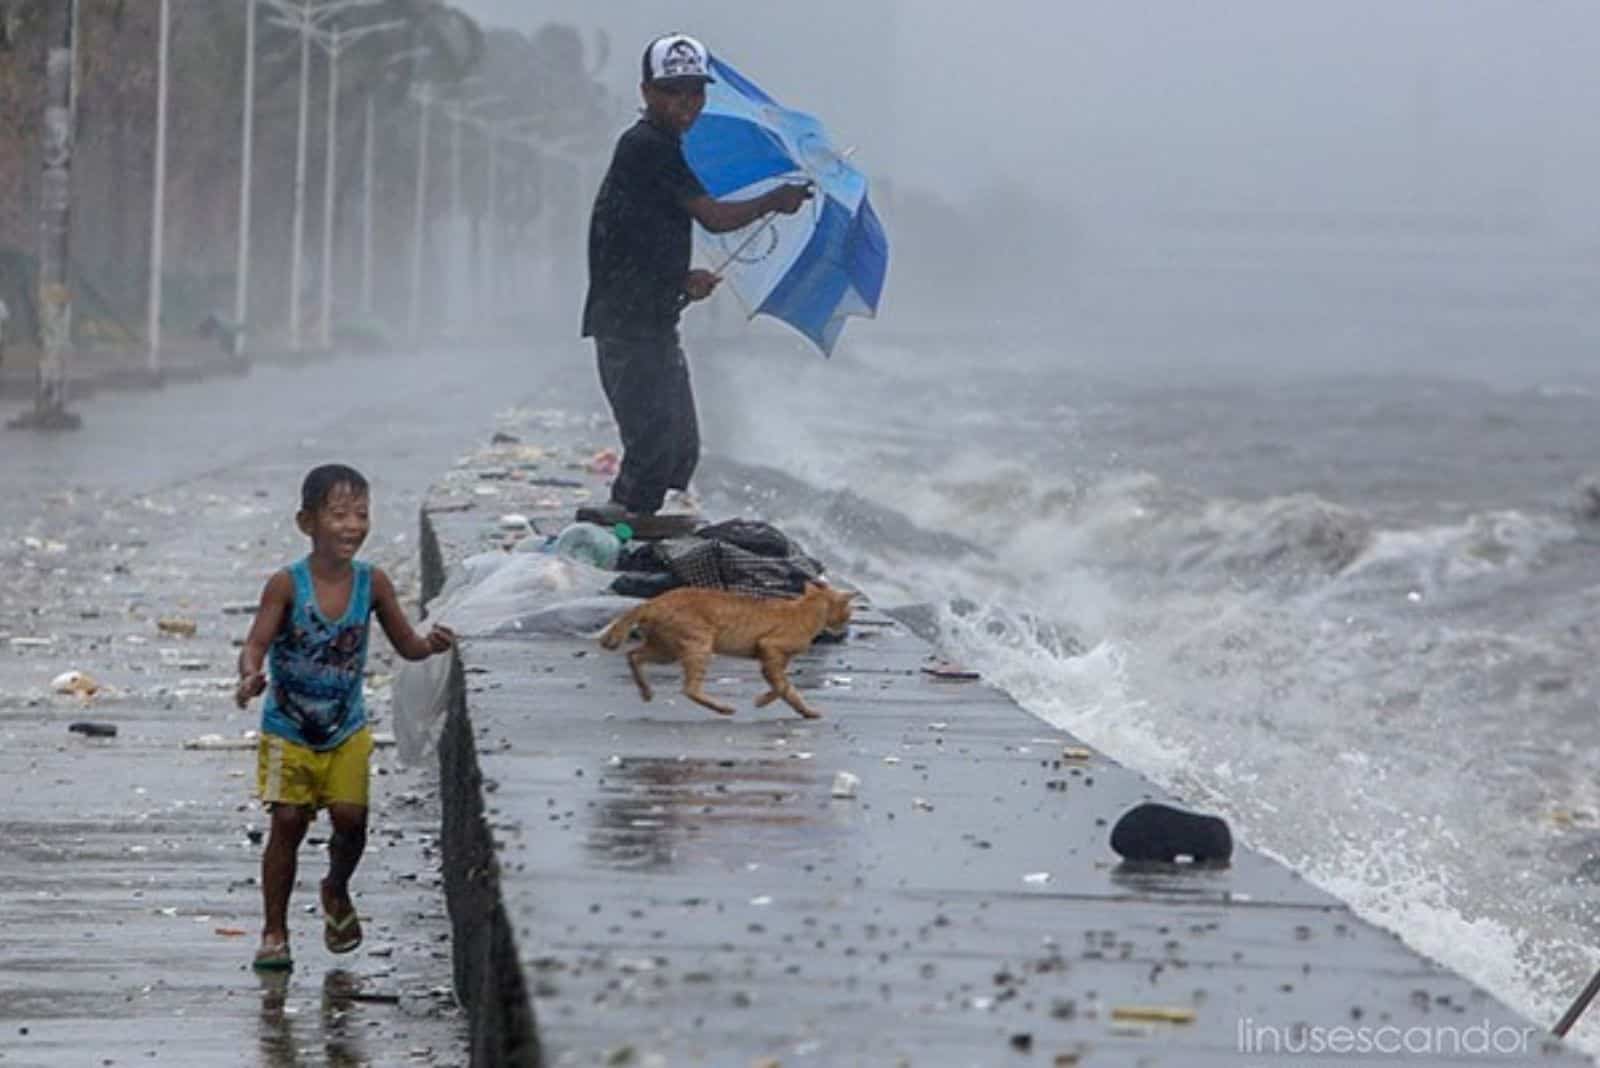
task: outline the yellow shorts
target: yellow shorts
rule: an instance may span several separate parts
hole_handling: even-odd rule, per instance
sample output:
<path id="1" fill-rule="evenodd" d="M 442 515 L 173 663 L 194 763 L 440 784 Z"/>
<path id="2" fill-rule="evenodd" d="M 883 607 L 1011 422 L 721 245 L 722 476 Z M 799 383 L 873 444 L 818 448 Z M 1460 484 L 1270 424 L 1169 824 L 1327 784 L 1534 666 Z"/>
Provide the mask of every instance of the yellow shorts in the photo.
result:
<path id="1" fill-rule="evenodd" d="M 322 809 L 331 804 L 343 804 L 367 807 L 369 795 L 369 760 L 374 746 L 370 730 L 364 726 L 333 750 L 317 751 L 298 745 L 279 736 L 262 734 L 258 748 L 258 791 L 262 802 Z"/>

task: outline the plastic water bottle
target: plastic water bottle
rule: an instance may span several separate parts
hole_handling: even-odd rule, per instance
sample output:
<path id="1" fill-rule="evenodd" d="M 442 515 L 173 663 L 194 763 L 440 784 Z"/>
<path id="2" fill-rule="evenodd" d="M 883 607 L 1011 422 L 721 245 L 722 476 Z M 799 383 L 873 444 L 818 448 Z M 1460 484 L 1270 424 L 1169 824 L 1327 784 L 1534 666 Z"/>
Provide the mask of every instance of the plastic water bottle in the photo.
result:
<path id="1" fill-rule="evenodd" d="M 622 544 L 617 535 L 609 528 L 587 523 L 575 523 L 563 529 L 557 536 L 554 547 L 556 555 L 579 561 L 601 569 L 614 570 Z"/>

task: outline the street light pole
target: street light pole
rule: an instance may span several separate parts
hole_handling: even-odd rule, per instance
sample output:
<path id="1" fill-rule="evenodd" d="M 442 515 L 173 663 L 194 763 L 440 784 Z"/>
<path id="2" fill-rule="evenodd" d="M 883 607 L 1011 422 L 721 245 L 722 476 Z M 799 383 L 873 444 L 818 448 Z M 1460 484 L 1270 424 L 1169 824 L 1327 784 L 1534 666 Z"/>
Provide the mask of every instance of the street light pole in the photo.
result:
<path id="1" fill-rule="evenodd" d="M 160 0 L 158 20 L 158 54 L 156 134 L 147 317 L 147 368 L 153 378 L 160 375 L 161 319 L 163 292 L 165 195 L 167 162 L 170 26 L 170 0 Z"/>
<path id="2" fill-rule="evenodd" d="M 321 273 L 321 319 L 319 329 L 319 344 L 324 351 L 331 347 L 333 247 L 337 150 L 338 105 L 339 95 L 339 67 L 342 39 L 341 31 L 336 26 L 331 32 L 327 48 L 329 85 L 327 95 L 322 264 Z"/>
<path id="3" fill-rule="evenodd" d="M 76 137 L 76 46 L 79 3 L 75 0 L 70 5 L 52 4 L 47 10 L 46 94 L 42 125 L 38 284 L 39 331 L 42 350 L 38 367 L 34 409 L 7 424 L 12 428 L 51 430 L 78 429 L 82 419 L 66 410 L 67 354 L 71 344 L 72 303 L 69 282 L 69 255 L 71 212 L 71 169 Z"/>
<path id="4" fill-rule="evenodd" d="M 499 131 L 492 123 L 487 129 L 488 145 L 488 166 L 485 216 L 487 223 L 485 237 L 481 251 L 483 257 L 482 282 L 479 298 L 481 303 L 480 319 L 487 318 L 494 306 L 494 296 L 497 242 L 499 237 L 497 220 L 499 164 Z"/>
<path id="5" fill-rule="evenodd" d="M 300 34 L 300 70 L 296 162 L 293 189 L 293 212 L 290 275 L 290 351 L 299 352 L 301 348 L 301 279 L 304 233 L 304 205 L 307 163 L 307 131 L 309 102 L 310 56 L 312 25 L 312 0 L 302 0 L 299 28 Z"/>
<path id="6" fill-rule="evenodd" d="M 241 147 L 240 196 L 236 272 L 234 353 L 241 354 L 247 329 L 252 217 L 253 145 L 254 129 L 257 15 L 257 0 L 247 0 L 245 59 Z"/>
<path id="7" fill-rule="evenodd" d="M 428 141 L 432 99 L 432 85 L 425 82 L 418 87 L 417 94 L 420 114 L 417 167 L 415 187 L 415 210 L 410 287 L 409 334 L 414 343 L 420 339 L 423 262 L 427 223 Z"/>
<path id="8" fill-rule="evenodd" d="M 318 338 L 323 349 L 331 349 L 331 326 L 333 314 L 333 251 L 335 231 L 339 106 L 341 84 L 340 61 L 344 52 L 369 36 L 390 31 L 405 25 L 397 20 L 345 30 L 336 25 L 330 31 L 314 33 L 313 38 L 327 53 L 329 82 L 327 103 L 321 287 L 321 322 Z M 367 152 L 371 154 L 371 129 L 369 123 Z M 368 116 L 370 120 L 371 98 L 368 94 Z M 366 225 L 370 233 L 370 205 Z"/>
<path id="9" fill-rule="evenodd" d="M 446 248 L 447 277 L 452 281 L 446 288 L 449 303 L 446 312 L 447 320 L 452 321 L 456 318 L 457 304 L 456 296 L 459 291 L 459 281 L 454 270 L 462 210 L 461 172 L 462 168 L 462 109 L 458 106 L 449 110 L 451 125 L 451 203 L 449 220 L 446 230 L 449 238 Z"/>
<path id="10" fill-rule="evenodd" d="M 374 312 L 373 252 L 375 146 L 375 103 L 373 95 L 369 92 L 365 101 L 365 133 L 364 142 L 362 250 L 361 275 L 361 306 L 364 317 L 370 319 Z"/>

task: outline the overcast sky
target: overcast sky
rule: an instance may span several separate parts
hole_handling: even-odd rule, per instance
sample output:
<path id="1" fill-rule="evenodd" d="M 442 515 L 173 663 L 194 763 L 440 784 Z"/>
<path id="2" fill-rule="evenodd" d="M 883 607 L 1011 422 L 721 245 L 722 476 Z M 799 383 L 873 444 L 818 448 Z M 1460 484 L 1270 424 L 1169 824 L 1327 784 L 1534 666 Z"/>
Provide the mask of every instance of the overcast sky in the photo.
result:
<path id="1" fill-rule="evenodd" d="M 958 195 L 997 177 L 1021 178 L 1037 189 L 1082 204 L 1128 196 L 1180 210 L 1263 206 L 1288 210 L 1385 207 L 1413 204 L 1476 212 L 1536 204 L 1542 210 L 1585 214 L 1600 175 L 1599 2 L 1578 0 L 991 0 L 949 6 L 929 0 L 822 0 L 784 5 L 733 0 L 454 0 L 483 21 L 529 29 L 549 19 L 609 31 L 615 47 L 611 75 L 619 91 L 633 91 L 641 47 L 656 32 L 691 31 L 787 103 L 818 114 L 864 168 Z"/>

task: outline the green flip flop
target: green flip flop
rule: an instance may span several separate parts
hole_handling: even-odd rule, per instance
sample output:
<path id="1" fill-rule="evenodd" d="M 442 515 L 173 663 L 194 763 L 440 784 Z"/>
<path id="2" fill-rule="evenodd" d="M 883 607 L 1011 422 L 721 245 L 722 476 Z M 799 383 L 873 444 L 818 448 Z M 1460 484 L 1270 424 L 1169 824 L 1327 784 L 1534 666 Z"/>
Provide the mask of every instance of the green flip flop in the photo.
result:
<path id="1" fill-rule="evenodd" d="M 280 972 L 292 969 L 293 963 L 288 942 L 284 941 L 263 942 L 256 952 L 252 964 L 253 970 L 265 972 Z"/>
<path id="2" fill-rule="evenodd" d="M 351 952 L 360 946 L 363 940 L 363 935 L 357 911 L 352 903 L 350 910 L 341 917 L 335 917 L 331 911 L 324 912 L 325 923 L 324 934 L 325 946 L 330 953 L 342 954 Z"/>

